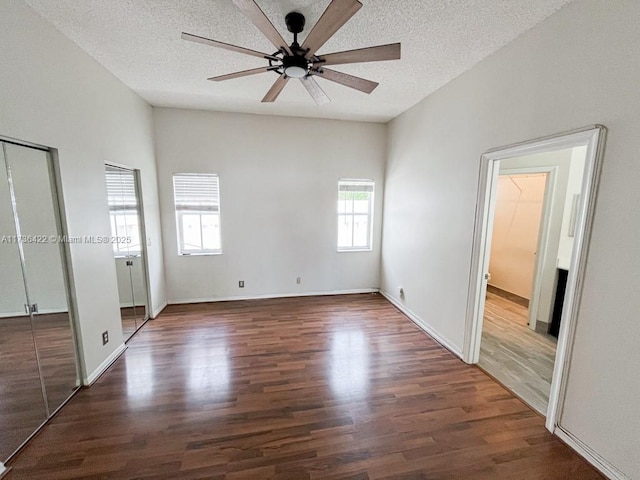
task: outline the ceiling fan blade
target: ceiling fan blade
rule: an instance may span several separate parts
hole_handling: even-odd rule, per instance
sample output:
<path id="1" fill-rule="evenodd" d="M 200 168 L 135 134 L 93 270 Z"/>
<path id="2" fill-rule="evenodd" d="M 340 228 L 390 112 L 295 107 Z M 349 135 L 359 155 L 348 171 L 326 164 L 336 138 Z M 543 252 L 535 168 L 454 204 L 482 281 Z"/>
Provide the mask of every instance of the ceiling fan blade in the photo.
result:
<path id="1" fill-rule="evenodd" d="M 279 49 L 283 48 L 289 56 L 292 53 L 287 43 L 268 18 L 254 0 L 233 0 L 233 2 L 252 22 L 267 38 L 274 46 Z"/>
<path id="2" fill-rule="evenodd" d="M 318 105 L 323 105 L 328 103 L 331 101 L 329 98 L 317 82 L 311 75 L 306 77 L 300 78 L 301 83 L 302 83 L 308 92 Z"/>
<path id="3" fill-rule="evenodd" d="M 237 72 L 229 74 L 208 78 L 208 80 L 213 81 L 223 81 L 253 75 L 263 73 L 276 68 L 268 66 L 267 67 L 263 67 L 247 70 Z"/>
<path id="4" fill-rule="evenodd" d="M 333 70 L 323 68 L 320 70 L 312 70 L 311 74 L 319 76 L 326 79 L 363 92 L 369 94 L 379 85 L 378 83 L 354 76 Z"/>
<path id="5" fill-rule="evenodd" d="M 257 57 L 276 60 L 276 58 L 269 54 L 226 43 L 187 33 L 182 32 L 182 39 L 202 44 L 224 49 Z"/>
<path id="6" fill-rule="evenodd" d="M 315 63 L 321 66 L 326 65 L 348 64 L 379 61 L 396 60 L 401 58 L 401 43 L 395 43 L 393 44 L 383 45 L 334 53 L 323 55 L 319 57 L 320 61 Z"/>
<path id="7" fill-rule="evenodd" d="M 318 50 L 332 36 L 363 6 L 358 0 L 332 0 L 323 14 L 306 38 L 302 46 L 303 49 L 309 49 L 308 53 L 305 55 L 309 60 Z"/>
<path id="8" fill-rule="evenodd" d="M 268 92 L 262 100 L 263 103 L 270 103 L 275 101 L 278 97 L 281 92 L 288 82 L 289 78 L 283 73 L 276 81 Z"/>

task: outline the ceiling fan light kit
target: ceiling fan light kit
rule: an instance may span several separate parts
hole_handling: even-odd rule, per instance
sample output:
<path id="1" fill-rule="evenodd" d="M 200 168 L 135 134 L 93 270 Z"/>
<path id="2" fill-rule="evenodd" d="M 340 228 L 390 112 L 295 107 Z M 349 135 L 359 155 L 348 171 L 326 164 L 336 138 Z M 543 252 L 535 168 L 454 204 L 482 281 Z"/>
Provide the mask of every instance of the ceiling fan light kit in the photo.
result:
<path id="1" fill-rule="evenodd" d="M 257 68 L 208 78 L 213 81 L 223 81 L 271 71 L 276 72 L 279 77 L 261 102 L 274 102 L 292 77 L 299 80 L 318 105 L 329 103 L 329 98 L 314 78 L 319 77 L 369 94 L 377 87 L 378 83 L 326 68 L 325 65 L 335 65 L 401 59 L 401 43 L 396 43 L 317 56 L 317 52 L 363 5 L 357 0 L 332 0 L 317 23 L 308 34 L 302 45 L 298 44 L 298 36 L 304 29 L 306 20 L 303 14 L 294 11 L 286 15 L 285 20 L 288 31 L 294 34 L 294 41 L 289 46 L 254 0 L 231 0 L 278 49 L 273 55 L 183 32 L 181 37 L 186 40 L 232 51 L 262 58 L 268 61 L 269 65 Z"/>
<path id="2" fill-rule="evenodd" d="M 287 77 L 294 78 L 300 78 L 304 77 L 309 74 L 310 68 L 309 63 L 304 57 L 296 55 L 291 56 L 285 56 L 282 60 L 283 73 L 287 74 Z"/>

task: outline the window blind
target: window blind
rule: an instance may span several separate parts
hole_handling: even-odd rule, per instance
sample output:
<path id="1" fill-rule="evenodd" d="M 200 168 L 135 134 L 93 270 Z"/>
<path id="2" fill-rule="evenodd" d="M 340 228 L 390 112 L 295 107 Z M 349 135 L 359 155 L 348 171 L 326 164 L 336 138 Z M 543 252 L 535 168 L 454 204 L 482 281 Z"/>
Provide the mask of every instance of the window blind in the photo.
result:
<path id="1" fill-rule="evenodd" d="M 110 170 L 106 172 L 106 183 L 109 209 L 112 211 L 137 211 L 137 202 L 134 172 Z"/>
<path id="2" fill-rule="evenodd" d="M 219 180 L 217 175 L 211 174 L 175 174 L 173 178 L 175 206 L 177 211 L 210 212 L 219 212 Z"/>
<path id="3" fill-rule="evenodd" d="M 371 181 L 344 181 L 340 180 L 339 183 L 339 191 L 365 192 L 373 192 L 374 188 L 374 183 Z"/>

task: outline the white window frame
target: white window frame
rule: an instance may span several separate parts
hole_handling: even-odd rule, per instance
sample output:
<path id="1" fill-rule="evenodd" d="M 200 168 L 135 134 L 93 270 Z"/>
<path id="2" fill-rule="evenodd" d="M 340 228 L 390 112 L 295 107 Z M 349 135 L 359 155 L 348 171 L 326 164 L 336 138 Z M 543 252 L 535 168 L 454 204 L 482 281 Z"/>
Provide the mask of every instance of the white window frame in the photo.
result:
<path id="1" fill-rule="evenodd" d="M 218 174 L 202 173 L 175 173 L 172 178 L 174 198 L 174 205 L 176 224 L 178 255 L 183 256 L 212 255 L 222 255 L 222 227 L 220 195 L 220 183 Z M 184 243 L 183 221 L 182 218 L 184 214 L 196 215 L 200 215 L 201 237 L 202 235 L 202 215 L 208 215 L 213 213 L 218 214 L 218 219 L 220 235 L 220 248 L 216 249 L 185 250 Z M 217 195 L 211 198 L 211 204 L 202 209 L 195 206 L 187 206 L 179 204 L 176 191 L 176 177 L 210 177 L 214 182 Z"/>
<path id="2" fill-rule="evenodd" d="M 374 180 L 368 179 L 340 179 L 338 182 L 337 213 L 337 252 L 360 252 L 373 250 L 373 228 L 374 210 L 375 184 Z M 342 217 L 347 216 L 351 216 L 352 220 L 352 245 L 355 232 L 355 218 L 361 216 L 367 216 L 367 246 L 340 246 L 340 222 Z M 356 214 L 352 206 L 352 213 L 340 213 L 339 202 L 340 204 L 340 192 L 345 191 L 344 187 L 350 187 L 352 188 L 363 187 L 362 192 L 370 192 L 369 199 L 369 206 L 367 214 Z"/>

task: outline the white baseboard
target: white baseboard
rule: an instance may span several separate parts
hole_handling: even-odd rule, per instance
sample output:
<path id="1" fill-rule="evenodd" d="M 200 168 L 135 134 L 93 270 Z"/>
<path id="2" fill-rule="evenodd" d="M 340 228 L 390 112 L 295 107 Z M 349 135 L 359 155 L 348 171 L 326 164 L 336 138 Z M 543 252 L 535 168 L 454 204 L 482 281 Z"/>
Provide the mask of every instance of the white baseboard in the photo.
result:
<path id="1" fill-rule="evenodd" d="M 5 313 L 0 313 L 0 318 L 23 317 L 27 316 L 25 310 L 21 310 L 21 311 Z M 37 314 L 51 314 L 68 313 L 68 310 L 62 309 L 40 309 Z"/>
<path id="2" fill-rule="evenodd" d="M 83 379 L 83 386 L 89 386 L 93 384 L 118 358 L 126 349 L 126 345 L 123 343 L 118 347 L 108 356 L 92 373 Z"/>
<path id="3" fill-rule="evenodd" d="M 614 480 L 631 480 L 631 478 L 626 475 L 614 466 L 608 461 L 599 455 L 583 442 L 567 431 L 558 426 L 555 429 L 554 434 L 564 442 L 609 479 Z"/>
<path id="4" fill-rule="evenodd" d="M 2 477 L 7 470 L 7 469 L 1 461 L 0 463 L 0 478 Z"/>
<path id="5" fill-rule="evenodd" d="M 169 302 L 165 301 L 156 309 L 152 312 L 151 318 L 153 319 L 157 317 L 162 311 L 163 310 L 167 307 L 168 303 Z"/>
<path id="6" fill-rule="evenodd" d="M 349 295 L 347 294 L 377 293 L 380 291 L 376 288 L 368 288 L 366 289 L 357 289 L 334 291 L 306 292 L 302 292 L 278 294 L 268 294 L 241 296 L 221 297 L 198 298 L 190 299 L 181 299 L 169 300 L 168 304 L 181 304 L 204 303 L 247 300 L 285 298 L 297 297 L 314 296 Z"/>
<path id="7" fill-rule="evenodd" d="M 0 319 L 3 318 L 23 317 L 26 317 L 27 315 L 24 309 L 20 312 L 8 312 L 0 314 Z"/>
<path id="8" fill-rule="evenodd" d="M 440 344 L 457 356 L 462 359 L 463 355 L 461 349 L 457 347 L 451 342 L 436 332 L 434 328 L 414 313 L 398 300 L 392 296 L 387 292 L 380 290 L 380 293 L 391 303 L 395 306 L 403 313 L 414 323 Z"/>

